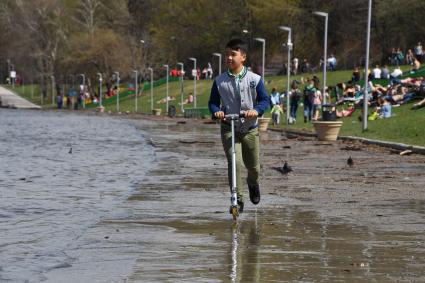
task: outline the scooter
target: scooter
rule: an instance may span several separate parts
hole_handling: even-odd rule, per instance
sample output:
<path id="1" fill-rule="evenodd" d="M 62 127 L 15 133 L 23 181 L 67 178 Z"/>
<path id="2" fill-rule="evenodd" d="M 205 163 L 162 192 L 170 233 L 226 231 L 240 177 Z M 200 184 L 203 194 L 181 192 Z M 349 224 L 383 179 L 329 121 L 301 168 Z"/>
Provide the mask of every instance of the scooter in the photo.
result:
<path id="1" fill-rule="evenodd" d="M 231 157 L 232 175 L 232 184 L 230 190 L 231 194 L 231 198 L 230 199 L 231 203 L 229 211 L 232 216 L 233 216 L 233 220 L 236 221 L 239 214 L 237 200 L 236 176 L 236 159 L 235 136 L 235 121 L 239 121 L 245 117 L 244 111 L 239 114 L 229 114 L 225 115 L 225 119 L 226 121 L 230 121 L 231 126 L 232 142 L 232 153 Z"/>

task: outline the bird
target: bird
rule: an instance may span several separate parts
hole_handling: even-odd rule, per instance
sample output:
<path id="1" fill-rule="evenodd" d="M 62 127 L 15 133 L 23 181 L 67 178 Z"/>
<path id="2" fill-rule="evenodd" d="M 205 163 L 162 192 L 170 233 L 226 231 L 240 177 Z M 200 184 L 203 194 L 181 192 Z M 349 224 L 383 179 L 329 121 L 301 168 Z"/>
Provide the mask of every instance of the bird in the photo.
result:
<path id="1" fill-rule="evenodd" d="M 354 165 L 354 162 L 351 156 L 349 156 L 349 158 L 347 160 L 347 165 L 351 167 Z"/>
<path id="2" fill-rule="evenodd" d="M 71 146 L 68 153 L 71 154 L 72 154 L 72 148 Z"/>
<path id="3" fill-rule="evenodd" d="M 282 168 L 284 174 L 286 174 L 291 172 L 294 170 L 287 164 L 289 163 L 285 162 L 283 167 Z"/>
<path id="4" fill-rule="evenodd" d="M 285 175 L 293 171 L 293 169 L 289 166 L 287 162 L 286 161 L 282 167 L 273 167 L 271 168 Z"/>

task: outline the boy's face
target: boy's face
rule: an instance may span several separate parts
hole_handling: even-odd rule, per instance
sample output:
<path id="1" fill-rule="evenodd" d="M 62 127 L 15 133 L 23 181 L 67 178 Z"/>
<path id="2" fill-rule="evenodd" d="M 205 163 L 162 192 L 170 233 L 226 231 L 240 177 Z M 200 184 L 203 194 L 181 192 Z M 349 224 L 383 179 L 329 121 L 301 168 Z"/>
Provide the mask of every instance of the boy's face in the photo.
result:
<path id="1" fill-rule="evenodd" d="M 238 70 L 244 63 L 246 59 L 246 54 L 239 49 L 240 50 L 234 50 L 230 48 L 226 48 L 225 50 L 226 62 L 227 65 L 230 70 Z"/>

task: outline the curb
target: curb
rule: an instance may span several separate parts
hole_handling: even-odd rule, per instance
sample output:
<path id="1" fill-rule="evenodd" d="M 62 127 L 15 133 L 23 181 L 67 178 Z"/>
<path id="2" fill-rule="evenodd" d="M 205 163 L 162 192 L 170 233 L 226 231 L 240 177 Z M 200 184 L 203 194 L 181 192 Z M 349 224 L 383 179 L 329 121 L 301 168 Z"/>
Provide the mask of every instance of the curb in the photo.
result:
<path id="1" fill-rule="evenodd" d="M 412 153 L 418 154 L 425 155 L 425 147 L 420 146 L 416 146 L 400 143 L 376 140 L 351 136 L 338 136 L 338 140 L 349 141 L 357 141 L 366 144 L 389 148 L 402 151 L 411 149 Z M 308 132 L 300 130 L 290 129 L 285 129 L 269 128 L 269 130 L 279 132 L 286 132 L 302 136 L 316 137 L 316 134 L 312 132 Z"/>

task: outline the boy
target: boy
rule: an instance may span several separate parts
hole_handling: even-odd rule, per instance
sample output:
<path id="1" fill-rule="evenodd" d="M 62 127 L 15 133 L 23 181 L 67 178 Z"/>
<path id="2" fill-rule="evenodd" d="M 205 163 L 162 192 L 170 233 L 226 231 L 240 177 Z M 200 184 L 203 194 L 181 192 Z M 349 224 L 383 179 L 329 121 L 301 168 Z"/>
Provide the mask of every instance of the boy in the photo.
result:
<path id="1" fill-rule="evenodd" d="M 228 162 L 228 176 L 229 186 L 231 186 L 231 130 L 230 123 L 224 120 L 225 114 L 239 114 L 241 111 L 245 113 L 245 118 L 235 124 L 236 168 L 236 183 L 238 199 L 239 212 L 243 211 L 244 204 L 242 191 L 241 164 L 243 160 L 248 172 L 247 180 L 251 202 L 256 205 L 260 202 L 260 198 L 259 177 L 260 173 L 259 154 L 259 139 L 257 117 L 262 115 L 270 104 L 270 101 L 260 76 L 249 71 L 244 65 L 247 55 L 247 44 L 240 39 L 233 39 L 227 43 L 225 50 L 226 62 L 228 67 L 228 71 L 221 74 L 215 78 L 211 91 L 209 103 L 209 108 L 214 118 L 221 120 L 221 137 L 223 146 Z"/>

